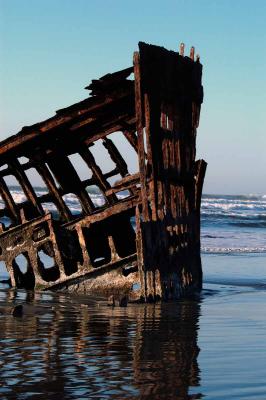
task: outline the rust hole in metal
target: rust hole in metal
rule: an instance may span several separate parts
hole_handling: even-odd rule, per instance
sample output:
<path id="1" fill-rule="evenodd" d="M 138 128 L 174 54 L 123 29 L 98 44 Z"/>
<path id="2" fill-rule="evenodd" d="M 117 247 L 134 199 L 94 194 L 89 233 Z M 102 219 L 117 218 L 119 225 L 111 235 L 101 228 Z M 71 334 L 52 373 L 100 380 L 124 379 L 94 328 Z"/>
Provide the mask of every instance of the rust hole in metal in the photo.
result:
<path id="1" fill-rule="evenodd" d="M 108 238 L 108 234 L 105 228 L 102 224 L 96 223 L 89 228 L 84 228 L 83 233 L 85 238 L 87 250 L 91 260 L 92 266 L 96 268 L 102 265 L 107 264 L 111 261 L 111 250 L 109 246 Z M 101 238 L 101 240 L 98 239 Z"/>
<path id="2" fill-rule="evenodd" d="M 18 158 L 19 163 L 22 165 L 29 163 L 29 158 L 24 156 L 22 156 Z"/>
<path id="3" fill-rule="evenodd" d="M 13 246 L 17 246 L 23 244 L 25 242 L 25 238 L 24 238 L 21 236 L 20 236 L 16 238 L 13 243 Z"/>
<path id="4" fill-rule="evenodd" d="M 17 288 L 25 288 L 30 290 L 34 288 L 35 284 L 35 278 L 32 267 L 31 267 L 28 255 L 26 252 L 24 252 L 15 257 L 12 262 L 14 278 L 16 283 Z"/>
<path id="5" fill-rule="evenodd" d="M 13 263 L 16 263 L 21 273 L 25 274 L 27 272 L 28 264 L 28 260 L 24 254 L 19 254 L 13 261 Z"/>
<path id="6" fill-rule="evenodd" d="M 33 230 L 32 236 L 32 240 L 35 242 L 37 242 L 44 239 L 45 238 L 49 236 L 49 229 L 47 225 L 43 225 L 40 227 L 38 227 Z"/>
<path id="7" fill-rule="evenodd" d="M 40 248 L 37 255 L 38 265 L 42 279 L 47 282 L 52 281 L 56 281 L 60 276 L 60 272 L 58 267 L 55 263 L 55 260 L 53 256 L 49 255 L 45 249 L 46 248 Z"/>

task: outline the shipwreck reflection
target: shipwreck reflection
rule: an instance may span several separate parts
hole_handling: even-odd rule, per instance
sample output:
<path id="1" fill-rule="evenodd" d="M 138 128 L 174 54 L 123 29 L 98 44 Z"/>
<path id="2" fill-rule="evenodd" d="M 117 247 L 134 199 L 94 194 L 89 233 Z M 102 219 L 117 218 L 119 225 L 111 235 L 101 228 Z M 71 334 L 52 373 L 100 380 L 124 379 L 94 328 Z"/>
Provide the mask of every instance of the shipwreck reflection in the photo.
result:
<path id="1" fill-rule="evenodd" d="M 126 308 L 112 308 L 100 301 L 60 294 L 31 293 L 26 296 L 25 292 L 1 291 L 0 331 L 1 335 L 0 350 L 0 392 L 4 395 L 19 398 L 57 398 L 64 393 L 64 398 L 134 399 L 200 399 L 200 371 L 197 360 L 199 349 L 197 344 L 200 310 L 200 303 L 190 300 L 174 303 L 150 305 L 130 305 Z M 25 305 L 23 318 L 17 319 L 3 312 L 3 308 L 22 301 Z"/>
<path id="2" fill-rule="evenodd" d="M 133 354 L 134 354 L 134 380 L 139 389 L 141 398 L 190 399 L 201 398 L 201 394 L 194 390 L 192 391 L 196 394 L 189 394 L 193 387 L 199 386 L 200 378 L 200 371 L 197 360 L 199 349 L 197 342 L 197 336 L 200 307 L 199 303 L 191 301 L 184 301 L 177 304 L 164 304 L 151 308 L 145 307 L 137 330 Z"/>

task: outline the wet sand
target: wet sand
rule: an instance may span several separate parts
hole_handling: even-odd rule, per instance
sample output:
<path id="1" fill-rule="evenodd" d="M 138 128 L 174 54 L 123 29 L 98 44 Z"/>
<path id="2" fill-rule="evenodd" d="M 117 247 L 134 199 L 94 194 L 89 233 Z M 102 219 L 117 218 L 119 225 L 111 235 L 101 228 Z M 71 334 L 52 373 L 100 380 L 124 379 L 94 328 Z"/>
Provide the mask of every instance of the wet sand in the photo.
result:
<path id="1" fill-rule="evenodd" d="M 266 259 L 265 255 L 224 256 L 206 255 L 203 259 L 205 282 L 200 301 L 184 300 L 176 303 L 141 305 L 130 305 L 126 308 L 110 307 L 101 299 L 77 296 L 64 293 L 34 293 L 4 288 L 0 289 L 0 307 L 3 312 L 16 304 L 24 304 L 24 313 L 22 317 L 15 318 L 8 312 L 0 313 L 0 399 L 184 399 L 266 399 L 265 367 L 266 363 Z"/>

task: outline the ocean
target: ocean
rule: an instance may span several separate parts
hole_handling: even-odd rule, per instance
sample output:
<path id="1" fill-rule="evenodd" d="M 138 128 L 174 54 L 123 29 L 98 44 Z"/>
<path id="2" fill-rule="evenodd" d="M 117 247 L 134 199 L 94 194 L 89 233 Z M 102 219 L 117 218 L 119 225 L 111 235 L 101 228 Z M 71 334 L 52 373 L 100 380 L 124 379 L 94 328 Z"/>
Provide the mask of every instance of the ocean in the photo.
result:
<path id="1" fill-rule="evenodd" d="M 202 196 L 201 213 L 201 234 L 202 254 L 240 254 L 245 253 L 249 254 L 256 253 L 266 253 L 266 241 L 265 237 L 266 225 L 266 195 L 210 195 L 206 194 Z M 72 214 L 81 214 L 81 206 L 76 196 L 72 194 L 66 194 L 64 199 Z M 24 193 L 17 187 L 13 187 L 11 192 L 15 202 L 20 203 L 26 200 Z M 103 196 L 96 191 L 90 192 L 90 196 L 95 206 L 100 206 L 104 204 Z M 51 212 L 56 216 L 56 209 L 53 203 L 44 203 L 44 208 Z M 35 189 L 38 196 L 45 194 L 45 189 L 39 187 Z M 0 220 L 7 226 L 11 223 L 7 217 L 3 217 Z M 4 208 L 4 203 L 0 198 L 0 209 Z M 126 196 L 126 194 L 120 193 L 120 197 Z"/>
<path id="2" fill-rule="evenodd" d="M 173 399 L 266 400 L 266 195 L 212 195 L 204 194 L 202 199 L 201 216 L 201 231 L 202 261 L 204 281 L 202 294 L 199 300 L 188 299 L 173 303 L 140 305 L 132 304 L 125 308 L 112 308 L 107 306 L 105 300 L 59 292 L 28 292 L 10 289 L 3 284 L 0 289 L 0 399 L 158 399 Z M 25 313 L 22 318 L 13 318 L 6 311 L 9 306 L 24 303 Z M 73 213 L 80 213 L 80 205 L 75 196 L 68 195 L 65 200 Z M 11 192 L 18 203 L 24 200 L 22 193 L 17 187 Z M 102 205 L 103 199 L 95 191 L 91 196 L 96 205 Z M 7 274 L 1 265 L 0 274 L 3 278 Z M 48 203 L 46 207 L 54 213 L 53 205 Z M 4 217 L 1 221 L 7 225 L 9 221 Z M 39 196 L 43 193 L 43 189 L 37 188 Z"/>
<path id="3" fill-rule="evenodd" d="M 266 239 L 265 235 L 266 229 L 266 195 L 251 195 L 203 195 L 201 211 L 202 233 L 202 252 L 211 254 L 262 253 L 266 253 Z"/>

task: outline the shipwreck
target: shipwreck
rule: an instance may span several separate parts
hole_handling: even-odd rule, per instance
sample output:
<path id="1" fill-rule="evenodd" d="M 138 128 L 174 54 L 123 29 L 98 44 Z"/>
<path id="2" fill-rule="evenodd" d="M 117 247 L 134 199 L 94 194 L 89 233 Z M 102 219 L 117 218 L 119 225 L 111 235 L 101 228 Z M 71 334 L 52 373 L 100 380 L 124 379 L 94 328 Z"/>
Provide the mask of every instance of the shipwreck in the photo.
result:
<path id="1" fill-rule="evenodd" d="M 22 287 L 28 289 L 66 289 L 79 292 L 95 292 L 109 294 L 126 293 L 133 298 L 147 301 L 159 299 L 175 299 L 181 296 L 199 291 L 202 285 L 202 271 L 200 253 L 200 205 L 206 164 L 204 160 L 196 160 L 196 135 L 203 98 L 202 75 L 202 66 L 192 47 L 189 56 L 185 56 L 183 43 L 178 52 L 140 42 L 139 51 L 134 53 L 133 65 L 126 69 L 105 75 L 85 88 L 91 90 L 90 96 L 84 100 L 60 110 L 50 119 L 22 129 L 19 133 L 0 142 L 0 194 L 5 207 L 0 210 L 1 222 L 5 216 L 10 222 L 0 224 L 0 261 L 4 262 L 13 287 Z M 134 173 L 129 173 L 126 154 L 121 154 L 113 139 L 117 135 L 122 135 L 133 150 L 138 162 L 138 170 Z M 97 143 L 101 144 L 115 166 L 111 171 L 103 171 L 92 150 Z M 25 201 L 18 203 L 14 200 L 8 180 L 10 176 L 14 176 L 25 194 Z M 39 196 L 27 173 L 33 170 L 42 178 L 48 192 Z M 78 155 L 88 168 L 88 178 L 81 177 L 70 158 L 73 154 Z M 69 194 L 75 195 L 81 206 L 81 212 L 77 214 L 71 212 L 64 198 Z M 91 197 L 90 188 L 96 189 L 102 194 L 103 204 L 96 206 Z M 53 265 L 48 268 L 39 256 L 41 252 L 53 259 Z M 21 254 L 26 259 L 27 267 L 23 272 L 17 260 Z M 47 212 L 44 206 L 51 202 L 56 209 L 55 213 Z"/>

